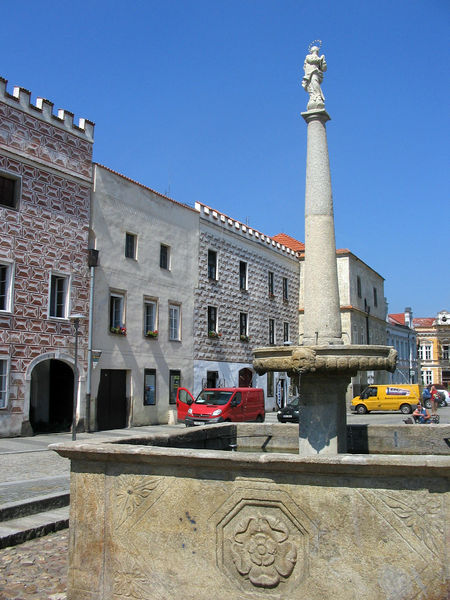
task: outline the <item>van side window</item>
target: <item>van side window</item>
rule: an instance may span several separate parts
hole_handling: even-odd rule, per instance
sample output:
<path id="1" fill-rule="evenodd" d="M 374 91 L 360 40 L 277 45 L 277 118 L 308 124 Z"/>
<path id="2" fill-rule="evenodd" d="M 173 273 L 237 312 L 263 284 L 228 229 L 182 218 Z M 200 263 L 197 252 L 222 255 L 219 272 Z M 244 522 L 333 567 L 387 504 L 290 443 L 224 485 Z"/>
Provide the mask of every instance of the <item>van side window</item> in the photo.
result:
<path id="1" fill-rule="evenodd" d="M 241 402 L 241 392 L 236 392 L 236 393 L 233 398 L 233 400 L 236 406 L 240 404 Z"/>
<path id="2" fill-rule="evenodd" d="M 377 388 L 373 387 L 369 387 L 365 389 L 361 395 L 361 399 L 367 399 L 374 396 L 377 396 Z"/>

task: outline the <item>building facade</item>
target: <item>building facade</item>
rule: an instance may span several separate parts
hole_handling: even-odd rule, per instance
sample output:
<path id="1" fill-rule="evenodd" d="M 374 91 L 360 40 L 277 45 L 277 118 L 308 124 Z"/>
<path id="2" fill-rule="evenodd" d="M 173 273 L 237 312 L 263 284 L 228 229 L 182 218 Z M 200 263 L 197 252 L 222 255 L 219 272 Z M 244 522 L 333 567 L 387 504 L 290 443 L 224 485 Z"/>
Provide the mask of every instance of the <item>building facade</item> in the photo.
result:
<path id="1" fill-rule="evenodd" d="M 435 384 L 444 384 L 448 389 L 450 382 L 450 313 L 445 310 L 441 310 L 435 317 L 423 318 L 413 318 L 413 325 L 417 335 L 417 343 L 418 355 L 421 365 L 421 380 L 424 385 Z"/>
<path id="2" fill-rule="evenodd" d="M 93 354 L 97 359 L 92 372 L 90 426 L 95 429 L 109 429 L 173 421 L 176 417 L 176 389 L 181 386 L 193 387 L 193 331 L 194 293 L 197 286 L 199 231 L 199 213 L 193 209 L 164 196 L 101 165 L 94 165 L 94 186 L 92 195 L 91 244 L 98 251 L 99 261 L 95 271 L 93 318 Z"/>
<path id="3" fill-rule="evenodd" d="M 420 378 L 419 363 L 417 357 L 417 336 L 413 326 L 413 317 L 411 308 L 407 307 L 403 313 L 389 314 L 387 321 L 387 344 L 394 347 L 398 352 L 397 368 L 394 373 L 388 373 L 388 383 L 420 383 Z"/>
<path id="4" fill-rule="evenodd" d="M 299 266 L 297 253 L 285 245 L 224 214 L 200 203 L 195 203 L 200 215 L 200 237 L 198 271 L 198 288 L 195 299 L 194 328 L 194 393 L 198 393 L 203 387 L 229 386 L 246 386 L 261 387 L 265 390 L 266 410 L 274 410 L 276 406 L 284 406 L 289 396 L 296 392 L 290 388 L 290 380 L 284 372 L 259 376 L 252 370 L 253 348 L 261 346 L 290 344 L 298 342 L 298 310 Z"/>
<path id="5" fill-rule="evenodd" d="M 77 403 L 83 397 L 86 372 L 86 336 L 89 294 L 87 255 L 89 227 L 93 123 L 80 119 L 78 126 L 73 123 L 73 113 L 61 110 L 53 115 L 53 104 L 41 97 L 32 105 L 30 91 L 17 87 L 9 94 L 6 80 L 0 79 L 0 395 L 0 437 L 56 430 L 69 430 L 73 416 L 74 389 L 78 389 Z M 75 388 L 74 329 L 69 317 L 74 312 L 81 317 L 78 363 Z M 77 417 L 82 418 L 83 408 L 80 404 Z"/>

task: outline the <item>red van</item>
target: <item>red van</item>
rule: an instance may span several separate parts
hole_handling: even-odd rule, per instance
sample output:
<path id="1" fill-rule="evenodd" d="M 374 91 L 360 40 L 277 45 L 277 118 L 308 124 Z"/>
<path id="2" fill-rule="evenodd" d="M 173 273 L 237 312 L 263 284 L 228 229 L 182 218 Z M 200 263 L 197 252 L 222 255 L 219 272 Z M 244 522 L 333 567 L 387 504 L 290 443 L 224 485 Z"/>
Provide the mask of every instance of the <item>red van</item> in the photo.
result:
<path id="1" fill-rule="evenodd" d="M 202 390 L 195 400 L 190 392 L 185 388 L 179 388 L 177 392 L 177 406 L 178 420 L 184 420 L 187 427 L 191 426 L 230 421 L 234 422 L 247 421 L 263 422 L 265 417 L 264 390 L 259 388 L 207 388 Z"/>

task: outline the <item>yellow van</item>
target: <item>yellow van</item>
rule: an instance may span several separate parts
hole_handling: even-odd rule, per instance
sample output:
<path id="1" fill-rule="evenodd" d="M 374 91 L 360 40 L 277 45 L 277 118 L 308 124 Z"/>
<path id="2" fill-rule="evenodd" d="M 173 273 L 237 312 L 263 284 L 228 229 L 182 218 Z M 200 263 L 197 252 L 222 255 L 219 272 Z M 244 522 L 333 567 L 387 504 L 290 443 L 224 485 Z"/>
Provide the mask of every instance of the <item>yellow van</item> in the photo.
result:
<path id="1" fill-rule="evenodd" d="M 393 384 L 389 385 L 371 385 L 364 389 L 360 396 L 356 396 L 352 401 L 351 410 L 359 414 L 364 414 L 373 411 L 396 411 L 400 410 L 404 414 L 410 414 L 415 408 L 421 397 L 421 391 L 418 384 Z"/>

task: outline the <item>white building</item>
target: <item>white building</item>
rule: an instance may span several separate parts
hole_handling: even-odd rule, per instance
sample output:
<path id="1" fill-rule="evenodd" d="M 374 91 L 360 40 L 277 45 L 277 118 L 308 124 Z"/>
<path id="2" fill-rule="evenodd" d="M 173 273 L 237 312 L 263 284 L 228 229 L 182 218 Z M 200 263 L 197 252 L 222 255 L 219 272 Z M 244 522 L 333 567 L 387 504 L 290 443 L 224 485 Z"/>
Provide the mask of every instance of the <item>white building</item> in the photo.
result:
<path id="1" fill-rule="evenodd" d="M 403 313 L 389 314 L 387 322 L 387 344 L 394 347 L 398 353 L 397 368 L 395 372 L 387 374 L 389 379 L 387 383 L 419 383 L 419 367 L 417 357 L 417 335 L 413 328 L 413 321 L 411 308 L 407 307 Z"/>
<path id="2" fill-rule="evenodd" d="M 90 426 L 99 430 L 155 423 L 166 423 L 174 418 L 175 411 L 176 389 L 181 385 L 188 387 L 193 386 L 193 334 L 194 290 L 197 286 L 199 223 L 199 214 L 194 209 L 170 199 L 103 166 L 94 165 L 94 186 L 92 195 L 91 246 L 99 250 L 99 264 L 95 269 L 95 288 L 93 312 L 93 334 L 92 347 L 95 367 L 92 372 L 90 418 Z M 101 354 L 97 364 L 96 359 Z"/>

